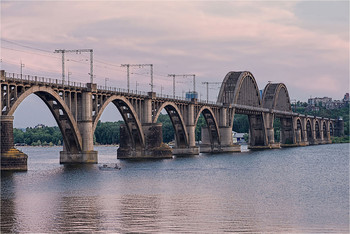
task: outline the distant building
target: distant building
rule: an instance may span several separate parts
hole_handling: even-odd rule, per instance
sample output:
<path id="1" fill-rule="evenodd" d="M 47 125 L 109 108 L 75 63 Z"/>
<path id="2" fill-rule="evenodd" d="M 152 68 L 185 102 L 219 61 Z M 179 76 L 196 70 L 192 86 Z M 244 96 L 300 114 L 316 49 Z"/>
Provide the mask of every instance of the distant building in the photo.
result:
<path id="1" fill-rule="evenodd" d="M 197 99 L 198 99 L 198 93 L 194 91 L 190 91 L 192 92 L 186 92 L 186 100 Z"/>
<path id="2" fill-rule="evenodd" d="M 313 106 L 323 106 L 325 107 L 327 103 L 328 103 L 332 102 L 332 98 L 326 97 L 321 98 L 317 97 L 313 98 L 309 98 L 308 101 L 308 105 Z"/>
<path id="3" fill-rule="evenodd" d="M 319 107 L 323 107 L 329 110 L 335 109 L 339 109 L 343 107 L 348 103 L 349 103 L 349 93 L 347 93 L 343 96 L 345 97 L 341 100 L 331 100 L 333 99 L 328 97 L 318 98 L 320 97 L 310 98 L 308 99 L 308 103 L 307 110 L 315 111 L 319 111 Z"/>
<path id="4" fill-rule="evenodd" d="M 39 124 L 34 127 L 34 129 L 37 129 L 43 128 L 47 127 L 43 124 Z"/>
<path id="5" fill-rule="evenodd" d="M 248 133 L 238 133 L 234 131 L 232 131 L 233 141 L 233 143 L 245 143 L 244 136 L 244 135 Z"/>

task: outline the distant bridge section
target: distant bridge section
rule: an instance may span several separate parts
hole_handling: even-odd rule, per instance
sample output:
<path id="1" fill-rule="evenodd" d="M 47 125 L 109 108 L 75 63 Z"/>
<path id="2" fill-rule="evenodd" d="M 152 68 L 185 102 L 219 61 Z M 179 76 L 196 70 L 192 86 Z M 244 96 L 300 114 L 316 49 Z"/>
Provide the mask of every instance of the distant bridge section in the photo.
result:
<path id="1" fill-rule="evenodd" d="M 34 76 L 23 76 L 7 73 L 2 70 L 0 76 L 1 85 L 0 94 L 1 148 L 1 170 L 25 170 L 27 156 L 14 148 L 13 139 L 13 115 L 20 104 L 31 94 L 35 94 L 46 104 L 57 123 L 63 136 L 63 149 L 60 153 L 60 163 L 68 164 L 75 163 L 97 163 L 97 153 L 94 149 L 93 142 L 93 136 L 98 122 L 106 107 L 111 103 L 118 109 L 125 123 L 120 129 L 121 139 L 120 146 L 118 150 L 118 158 L 124 159 L 133 158 L 166 158 L 175 155 L 194 155 L 204 152 L 212 153 L 219 152 L 231 152 L 240 151 L 240 146 L 233 143 L 232 132 L 233 122 L 235 114 L 243 114 L 248 115 L 249 123 L 249 148 L 253 149 L 276 148 L 287 146 L 303 146 L 311 144 L 320 144 L 331 143 L 331 135 L 340 134 L 342 130 L 340 121 L 320 117 L 300 115 L 292 112 L 287 87 L 281 83 L 271 83 L 267 84 L 261 97 L 255 78 L 249 71 L 229 72 L 225 77 L 216 103 L 201 102 L 196 99 L 188 100 L 166 95 L 158 95 L 154 92 L 136 92 L 88 83 L 63 82 L 59 80 Z M 171 148 L 164 144 L 162 138 L 162 125 L 156 121 L 163 109 L 168 113 L 175 131 L 175 147 Z M 207 126 L 202 129 L 202 143 L 198 146 L 195 142 L 195 128 L 200 114 L 204 116 Z M 280 142 L 275 142 L 273 122 L 275 118 L 279 118 L 281 123 Z"/>

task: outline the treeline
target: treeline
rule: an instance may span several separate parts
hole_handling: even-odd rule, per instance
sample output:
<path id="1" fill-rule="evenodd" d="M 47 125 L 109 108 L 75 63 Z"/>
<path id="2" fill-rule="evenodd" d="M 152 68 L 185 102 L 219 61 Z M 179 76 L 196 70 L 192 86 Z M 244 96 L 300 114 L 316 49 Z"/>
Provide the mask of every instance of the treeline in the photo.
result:
<path id="1" fill-rule="evenodd" d="M 63 145 L 63 139 L 59 127 L 43 127 L 41 128 L 26 128 L 25 131 L 18 129 L 14 129 L 14 140 L 15 144 L 22 144 L 34 146 L 45 145 Z M 94 143 L 104 145 L 119 144 L 120 140 L 120 127 L 125 121 L 109 122 L 103 122 L 99 121 L 96 128 L 94 136 Z M 167 143 L 174 140 L 174 129 L 169 116 L 166 114 L 161 114 L 158 119 L 158 123 L 162 123 L 163 141 Z M 233 130 L 237 132 L 248 132 L 249 128 L 248 117 L 245 115 L 235 115 L 234 122 Z M 206 122 L 202 114 L 198 120 L 195 132 L 196 141 L 201 141 L 201 130 L 203 126 L 206 126 Z"/>
<path id="2" fill-rule="evenodd" d="M 330 110 L 331 109 L 326 109 L 325 107 L 319 106 L 319 110 L 317 111 L 307 111 L 307 109 L 306 108 L 302 108 L 300 107 L 296 109 L 296 113 L 297 112 L 301 114 L 316 116 L 321 116 L 326 118 L 330 118 L 337 119 L 340 117 L 342 117 L 344 121 L 344 135 L 348 136 L 349 134 L 349 102 L 346 106 L 338 109 L 334 109 Z"/>
<path id="3" fill-rule="evenodd" d="M 20 130 L 20 129 L 13 128 L 14 142 L 16 144 L 22 144 L 35 146 L 42 145 L 62 145 L 63 141 L 62 135 L 59 128 L 56 125 L 56 127 L 28 128 L 25 129 L 25 131 Z"/>

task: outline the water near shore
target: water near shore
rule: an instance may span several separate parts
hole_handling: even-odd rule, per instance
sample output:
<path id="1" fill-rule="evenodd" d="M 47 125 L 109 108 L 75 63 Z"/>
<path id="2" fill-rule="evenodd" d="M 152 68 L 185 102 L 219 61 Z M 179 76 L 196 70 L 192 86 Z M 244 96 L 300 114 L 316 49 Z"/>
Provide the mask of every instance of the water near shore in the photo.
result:
<path id="1" fill-rule="evenodd" d="M 28 154 L 28 172 L 20 173 L 2 173 L 1 182 L 1 233 L 20 232 L 40 233 L 55 232 L 103 232 L 123 233 L 130 232 L 153 233 L 191 233 L 252 232 L 349 233 L 349 144 L 333 144 L 316 146 L 215 155 L 205 154 L 193 157 L 160 160 L 126 161 L 116 160 L 116 147 L 94 147 L 99 153 L 99 163 L 118 163 L 123 169 L 114 171 L 100 171 L 97 165 L 69 167 L 58 164 L 60 147 L 19 147 L 22 151 Z"/>

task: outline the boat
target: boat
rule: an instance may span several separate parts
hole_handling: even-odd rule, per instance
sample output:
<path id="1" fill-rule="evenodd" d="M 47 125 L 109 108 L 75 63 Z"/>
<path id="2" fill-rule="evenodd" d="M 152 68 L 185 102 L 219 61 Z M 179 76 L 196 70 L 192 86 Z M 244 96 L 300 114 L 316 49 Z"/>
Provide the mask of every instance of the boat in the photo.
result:
<path id="1" fill-rule="evenodd" d="M 122 168 L 117 164 L 116 164 L 113 166 L 106 164 L 102 164 L 104 165 L 98 166 L 100 170 L 119 170 Z"/>

